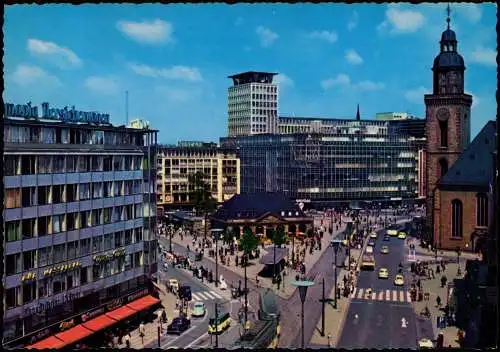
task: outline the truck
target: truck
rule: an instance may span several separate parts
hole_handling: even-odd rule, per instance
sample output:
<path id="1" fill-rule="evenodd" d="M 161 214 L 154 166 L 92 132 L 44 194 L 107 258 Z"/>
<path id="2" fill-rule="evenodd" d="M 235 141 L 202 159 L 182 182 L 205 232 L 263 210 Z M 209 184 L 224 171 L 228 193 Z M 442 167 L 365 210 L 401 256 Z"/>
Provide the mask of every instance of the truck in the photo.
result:
<path id="1" fill-rule="evenodd" d="M 362 256 L 361 265 L 362 266 L 360 266 L 362 270 L 374 270 L 375 268 L 375 258 L 373 253 L 367 253 L 365 252 Z"/>

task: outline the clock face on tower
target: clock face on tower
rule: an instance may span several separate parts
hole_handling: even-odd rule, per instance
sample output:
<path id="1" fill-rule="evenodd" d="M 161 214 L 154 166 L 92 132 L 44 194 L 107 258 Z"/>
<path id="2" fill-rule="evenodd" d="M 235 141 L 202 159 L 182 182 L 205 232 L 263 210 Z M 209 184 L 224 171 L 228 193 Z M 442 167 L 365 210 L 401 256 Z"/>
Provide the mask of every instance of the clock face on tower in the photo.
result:
<path id="1" fill-rule="evenodd" d="M 436 114 L 436 116 L 439 121 L 447 121 L 450 117 L 450 113 L 448 109 L 443 107 L 441 108 L 439 108 Z"/>

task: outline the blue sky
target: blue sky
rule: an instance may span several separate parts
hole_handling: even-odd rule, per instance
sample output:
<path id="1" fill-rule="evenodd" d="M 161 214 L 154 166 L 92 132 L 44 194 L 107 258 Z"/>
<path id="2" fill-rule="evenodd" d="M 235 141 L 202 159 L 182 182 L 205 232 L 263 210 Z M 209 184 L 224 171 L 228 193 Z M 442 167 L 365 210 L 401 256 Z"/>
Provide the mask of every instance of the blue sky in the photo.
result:
<path id="1" fill-rule="evenodd" d="M 39 104 L 47 100 L 54 107 L 75 106 L 79 110 L 109 112 L 113 124 L 125 124 L 125 91 L 129 90 L 129 117 L 149 120 L 153 128 L 160 129 L 160 143 L 174 143 L 179 140 L 216 140 L 227 133 L 227 89 L 231 83 L 227 75 L 252 70 L 279 72 L 280 94 L 279 115 L 353 118 L 359 102 L 362 118 L 373 118 L 376 112 L 394 111 L 409 112 L 424 118 L 423 94 L 432 88 L 432 63 L 439 50 L 438 42 L 446 24 L 445 4 L 412 5 L 408 4 L 376 5 L 313 4 L 167 5 L 21 5 L 5 6 L 5 82 L 4 101 Z M 474 96 L 472 116 L 472 136 L 476 135 L 486 122 L 496 118 L 496 6 L 492 4 L 452 4 L 451 26 L 457 33 L 460 51 L 466 62 L 466 91 Z"/>

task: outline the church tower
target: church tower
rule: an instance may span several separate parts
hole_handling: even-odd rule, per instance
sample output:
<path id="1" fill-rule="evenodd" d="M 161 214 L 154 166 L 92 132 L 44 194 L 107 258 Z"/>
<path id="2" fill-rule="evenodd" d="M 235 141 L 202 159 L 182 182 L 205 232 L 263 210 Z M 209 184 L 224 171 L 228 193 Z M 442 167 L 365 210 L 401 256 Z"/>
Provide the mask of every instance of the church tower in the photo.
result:
<path id="1" fill-rule="evenodd" d="M 450 6 L 447 10 L 447 28 L 442 34 L 440 44 L 440 52 L 434 60 L 433 69 L 433 94 L 426 94 L 424 98 L 426 109 L 426 149 L 427 161 L 426 178 L 427 208 L 428 220 L 435 237 L 438 226 L 432 218 L 434 213 L 432 209 L 440 211 L 434 207 L 439 203 L 434 201 L 436 186 L 440 179 L 455 162 L 463 151 L 468 147 L 470 140 L 470 111 L 472 103 L 472 96 L 464 93 L 464 77 L 465 67 L 463 58 L 458 52 L 456 33 L 450 29 Z"/>

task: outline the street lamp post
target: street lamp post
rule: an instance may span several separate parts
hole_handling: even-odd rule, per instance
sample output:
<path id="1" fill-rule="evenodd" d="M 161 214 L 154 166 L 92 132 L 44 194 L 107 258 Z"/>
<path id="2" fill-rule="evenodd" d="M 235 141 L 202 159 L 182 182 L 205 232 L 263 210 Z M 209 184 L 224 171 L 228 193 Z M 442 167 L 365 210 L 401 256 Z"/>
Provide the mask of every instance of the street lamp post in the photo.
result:
<path id="1" fill-rule="evenodd" d="M 220 234 L 221 233 L 225 230 L 221 229 L 211 229 L 213 240 L 214 238 L 216 246 L 215 253 L 215 260 L 216 264 L 215 271 L 215 287 L 218 287 L 218 279 L 219 281 L 218 272 L 218 241 Z"/>
<path id="2" fill-rule="evenodd" d="M 457 272 L 457 276 L 460 276 L 461 275 L 460 262 L 461 249 L 458 245 L 456 249 L 457 257 L 457 263 L 458 267 Z"/>
<path id="3" fill-rule="evenodd" d="M 173 231 L 173 227 L 169 227 L 169 249 L 170 253 L 173 253 L 172 246 L 172 241 Z"/>
<path id="4" fill-rule="evenodd" d="M 307 293 L 307 291 L 308 287 L 313 286 L 314 282 L 307 280 L 295 280 L 290 283 L 298 287 L 301 301 L 301 347 L 303 350 L 305 346 L 304 335 L 304 305 Z"/>
<path id="5" fill-rule="evenodd" d="M 295 234 L 293 234 L 293 236 L 291 236 L 292 234 L 292 232 L 289 232 L 290 237 L 292 237 L 292 262 L 292 266 L 294 265 L 295 261 L 295 251 L 294 253 L 295 245 Z"/>
<path id="6" fill-rule="evenodd" d="M 341 241 L 337 240 L 332 240 L 331 244 L 333 248 L 334 252 L 334 309 L 337 309 L 337 254 L 340 247 L 340 245 Z"/>

